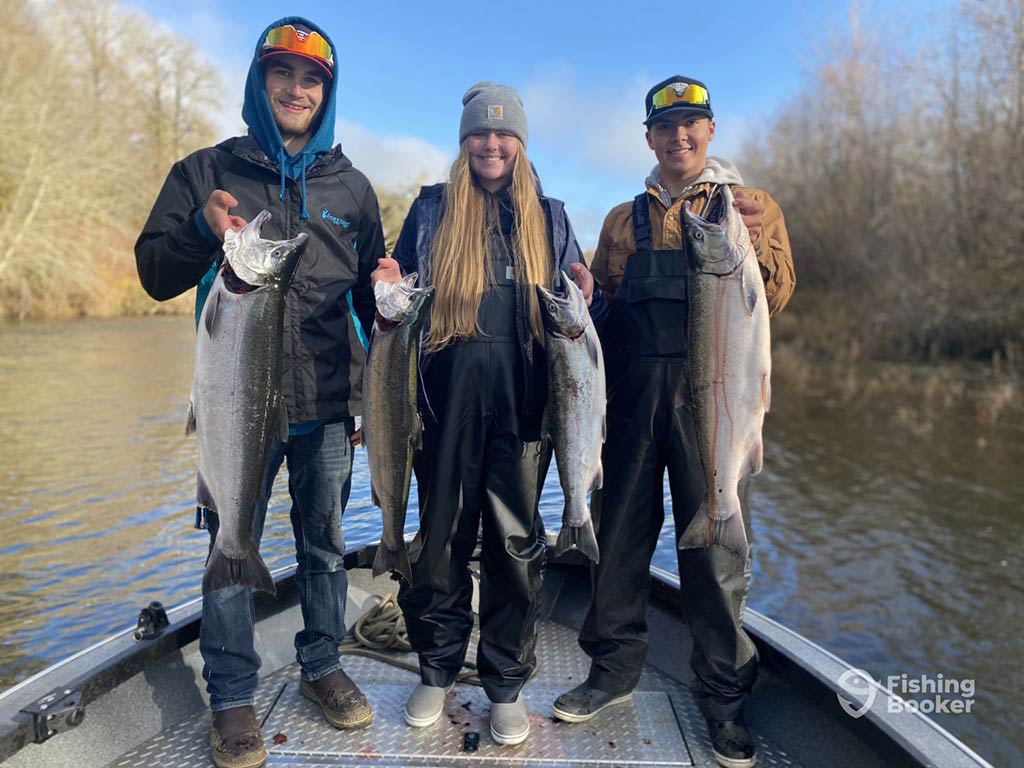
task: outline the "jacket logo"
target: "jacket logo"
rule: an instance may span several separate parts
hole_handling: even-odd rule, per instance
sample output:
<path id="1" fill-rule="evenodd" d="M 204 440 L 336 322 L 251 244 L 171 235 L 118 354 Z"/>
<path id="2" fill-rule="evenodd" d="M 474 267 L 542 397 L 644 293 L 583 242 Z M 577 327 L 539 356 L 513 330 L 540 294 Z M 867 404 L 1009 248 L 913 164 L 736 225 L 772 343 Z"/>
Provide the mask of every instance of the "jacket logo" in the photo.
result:
<path id="1" fill-rule="evenodd" d="M 321 212 L 321 218 L 331 222 L 336 225 L 343 227 L 344 229 L 348 229 L 350 225 L 350 222 L 340 217 L 332 215 L 326 207 L 324 207 Z"/>

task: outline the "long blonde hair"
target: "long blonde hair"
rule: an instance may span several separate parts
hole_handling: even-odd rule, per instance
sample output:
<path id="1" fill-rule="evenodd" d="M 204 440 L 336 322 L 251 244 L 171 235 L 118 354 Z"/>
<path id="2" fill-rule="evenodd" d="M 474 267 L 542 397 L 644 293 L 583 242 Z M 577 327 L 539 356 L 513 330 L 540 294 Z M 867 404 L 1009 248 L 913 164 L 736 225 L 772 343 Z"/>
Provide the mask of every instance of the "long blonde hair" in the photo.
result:
<path id="1" fill-rule="evenodd" d="M 431 279 L 435 292 L 425 350 L 432 353 L 456 340 L 473 338 L 479 331 L 477 317 L 482 296 L 487 285 L 495 284 L 488 244 L 489 231 L 499 226 L 497 200 L 472 180 L 466 141 L 462 142 L 459 154 L 451 168 L 444 213 L 431 250 Z M 511 195 L 514 213 L 512 244 L 517 281 L 526 286 L 529 302 L 530 323 L 534 338 L 543 343 L 544 336 L 535 284 L 551 288 L 553 276 L 552 257 L 547 223 L 536 188 L 536 180 L 522 144 L 519 140 L 513 167 Z"/>

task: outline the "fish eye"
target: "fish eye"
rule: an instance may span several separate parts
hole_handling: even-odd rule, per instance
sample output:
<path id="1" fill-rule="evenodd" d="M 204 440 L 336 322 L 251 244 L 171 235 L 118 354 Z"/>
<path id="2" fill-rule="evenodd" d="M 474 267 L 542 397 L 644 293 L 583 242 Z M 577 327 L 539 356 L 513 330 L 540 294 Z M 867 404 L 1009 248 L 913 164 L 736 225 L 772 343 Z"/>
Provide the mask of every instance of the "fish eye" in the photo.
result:
<path id="1" fill-rule="evenodd" d="M 701 230 L 695 230 L 694 235 L 694 239 L 698 240 L 702 240 L 703 238 L 703 234 Z"/>

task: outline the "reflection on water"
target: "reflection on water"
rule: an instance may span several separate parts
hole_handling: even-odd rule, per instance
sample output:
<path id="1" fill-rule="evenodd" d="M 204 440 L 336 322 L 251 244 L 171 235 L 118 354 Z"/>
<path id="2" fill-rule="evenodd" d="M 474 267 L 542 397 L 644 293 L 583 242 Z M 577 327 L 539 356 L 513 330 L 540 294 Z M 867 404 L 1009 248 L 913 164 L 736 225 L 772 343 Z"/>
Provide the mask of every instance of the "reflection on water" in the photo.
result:
<path id="1" fill-rule="evenodd" d="M 1017 633 L 1024 624 L 1021 586 L 1024 491 L 1018 477 L 1024 458 L 1024 427 L 1016 423 L 981 432 L 966 416 L 949 413 L 929 424 L 896 417 L 897 404 L 877 401 L 845 404 L 793 398 L 777 390 L 767 422 L 765 469 L 751 487 L 757 559 L 750 605 L 790 626 L 879 678 L 903 674 L 976 680 L 974 714 L 937 716 L 939 721 L 996 764 L 1019 764 L 1024 754 L 1024 686 Z M 140 608 L 155 598 L 171 605 L 196 596 L 208 534 L 193 529 L 195 442 L 184 434 L 194 335 L 187 317 L 0 326 L 0 689 L 134 622 Z M 370 505 L 365 452 L 359 450 L 345 531 L 350 546 L 379 539 L 379 513 Z M 273 497 L 262 550 L 271 568 L 290 563 L 292 552 L 286 482 L 280 478 Z M 545 520 L 557 530 L 562 498 L 553 472 L 541 500 Z M 674 572 L 673 533 L 669 515 L 654 563 Z"/>

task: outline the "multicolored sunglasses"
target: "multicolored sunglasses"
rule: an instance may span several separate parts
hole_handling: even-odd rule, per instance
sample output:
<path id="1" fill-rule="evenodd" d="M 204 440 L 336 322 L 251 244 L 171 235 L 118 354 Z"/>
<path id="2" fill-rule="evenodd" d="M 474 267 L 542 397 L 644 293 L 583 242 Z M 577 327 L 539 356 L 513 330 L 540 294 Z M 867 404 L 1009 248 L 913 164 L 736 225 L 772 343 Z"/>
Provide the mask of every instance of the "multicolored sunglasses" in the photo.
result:
<path id="1" fill-rule="evenodd" d="M 267 34 L 262 50 L 264 56 L 270 53 L 283 53 L 288 52 L 304 56 L 316 60 L 332 74 L 334 65 L 332 47 L 321 34 L 315 31 L 308 32 L 296 29 L 293 25 L 289 24 L 271 29 Z"/>

